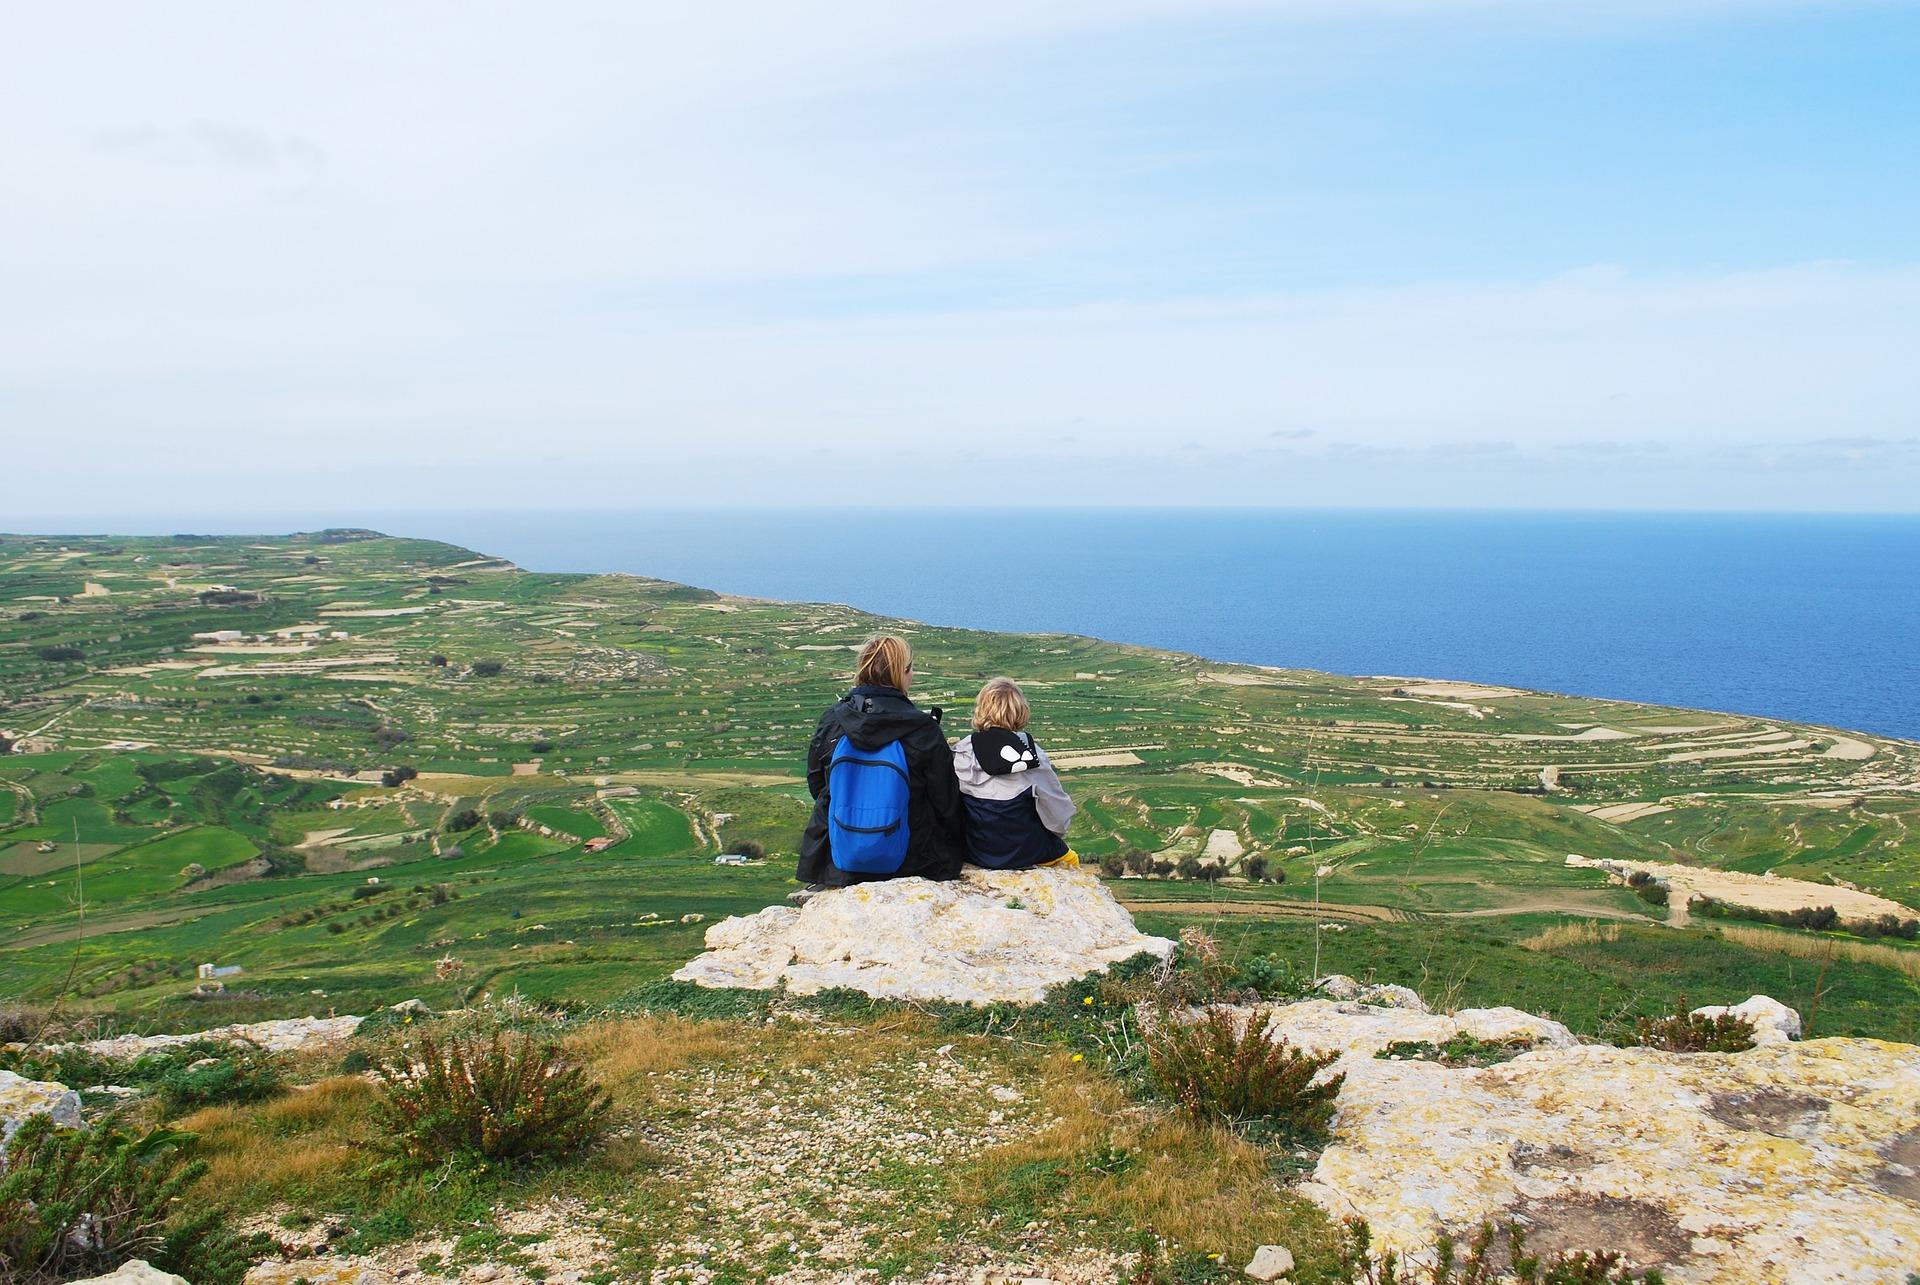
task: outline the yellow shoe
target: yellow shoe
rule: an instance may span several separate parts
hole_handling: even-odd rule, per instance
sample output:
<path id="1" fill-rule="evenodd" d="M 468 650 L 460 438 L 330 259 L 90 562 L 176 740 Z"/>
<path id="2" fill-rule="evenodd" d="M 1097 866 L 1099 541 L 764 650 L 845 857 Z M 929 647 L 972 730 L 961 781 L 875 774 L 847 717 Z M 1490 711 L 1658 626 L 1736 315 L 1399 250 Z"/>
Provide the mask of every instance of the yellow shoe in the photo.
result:
<path id="1" fill-rule="evenodd" d="M 1076 869 L 1080 867 L 1080 861 L 1075 852 L 1070 849 L 1064 854 L 1055 860 L 1041 864 L 1040 868 L 1057 868 Z"/>

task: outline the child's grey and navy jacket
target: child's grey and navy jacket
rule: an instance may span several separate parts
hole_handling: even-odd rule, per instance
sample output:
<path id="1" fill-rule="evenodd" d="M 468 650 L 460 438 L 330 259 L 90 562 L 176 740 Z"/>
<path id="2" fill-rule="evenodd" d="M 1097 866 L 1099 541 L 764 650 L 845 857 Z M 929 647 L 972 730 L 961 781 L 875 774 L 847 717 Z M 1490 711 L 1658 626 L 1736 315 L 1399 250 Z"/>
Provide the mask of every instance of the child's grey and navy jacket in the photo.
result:
<path id="1" fill-rule="evenodd" d="M 967 815 L 966 838 L 971 862 L 986 868 L 1021 869 L 1056 860 L 1069 850 L 1063 837 L 1076 810 L 1047 757 L 1030 736 L 990 728 L 961 739 L 953 748 L 953 764 Z"/>

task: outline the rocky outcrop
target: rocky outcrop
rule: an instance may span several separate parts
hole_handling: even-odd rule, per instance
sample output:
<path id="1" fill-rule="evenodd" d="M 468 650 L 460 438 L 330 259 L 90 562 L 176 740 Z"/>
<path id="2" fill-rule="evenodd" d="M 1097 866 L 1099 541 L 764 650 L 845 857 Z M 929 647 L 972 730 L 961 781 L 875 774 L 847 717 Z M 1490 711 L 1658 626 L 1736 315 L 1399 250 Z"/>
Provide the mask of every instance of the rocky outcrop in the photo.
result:
<path id="1" fill-rule="evenodd" d="M 1614 1248 L 1641 1267 L 1660 1266 L 1670 1281 L 1709 1285 L 1903 1281 L 1920 1254 L 1920 1047 L 1853 1038 L 1794 1042 L 1783 1035 L 1739 1054 L 1679 1054 L 1578 1044 L 1561 1025 L 1512 1009 L 1467 1010 L 1453 1015 L 1314 999 L 1255 1013 L 1272 1037 L 1341 1054 L 1334 1069 L 1346 1072 L 1331 1140 L 1304 1191 L 1335 1215 L 1367 1218 L 1379 1248 L 1418 1253 L 1443 1229 L 1469 1236 L 1486 1220 L 1519 1222 L 1535 1250 Z M 1456 1031 L 1494 1042 L 1530 1039 L 1534 1048 L 1502 1063 L 1478 1068 L 1373 1056 L 1395 1041 L 1442 1043 Z M 1784 1026 L 1763 996 L 1738 1008 Z"/>
<path id="2" fill-rule="evenodd" d="M 1127 913 L 1091 872 L 1076 870 L 991 871 L 971 868 L 958 881 L 938 882 L 915 878 L 863 884 L 816 894 L 799 907 L 777 906 L 715 924 L 705 935 L 707 950 L 673 975 L 704 986 L 770 989 L 782 985 L 800 995 L 843 986 L 882 999 L 1037 1003 L 1048 989 L 1145 952 L 1165 959 L 1175 943 L 1140 933 Z"/>
<path id="3" fill-rule="evenodd" d="M 1756 995 L 1736 1006 L 1706 1006 L 1692 1010 L 1693 1015 L 1711 1019 L 1725 1015 L 1746 1020 L 1753 1025 L 1755 1044 L 1782 1043 L 1799 1038 L 1802 1032 L 1802 1023 L 1799 1014 L 1787 1006 L 1767 996 Z"/>
<path id="4" fill-rule="evenodd" d="M 77 1128 L 81 1123 L 81 1101 L 77 1092 L 65 1085 L 53 1082 L 30 1080 L 10 1071 L 0 1070 L 0 1146 L 9 1140 L 21 1124 L 35 1115 L 49 1115 L 57 1125 Z"/>
<path id="5" fill-rule="evenodd" d="M 230 1025 L 194 1033 L 138 1036 L 126 1035 L 88 1042 L 79 1046 L 99 1055 L 121 1060 L 129 1060 L 158 1049 L 200 1041 L 223 1040 L 252 1043 L 272 1052 L 296 1052 L 337 1042 L 353 1034 L 363 1019 L 358 1016 L 308 1017 Z"/>
<path id="6" fill-rule="evenodd" d="M 255 1265 L 247 1271 L 242 1285 L 393 1285 L 397 1278 L 393 1273 L 367 1260 L 354 1258 L 321 1257 L 268 1262 Z"/>
<path id="7" fill-rule="evenodd" d="M 185 1278 L 158 1269 L 144 1260 L 137 1259 L 127 1262 L 108 1274 L 79 1281 L 74 1285 L 189 1285 Z"/>

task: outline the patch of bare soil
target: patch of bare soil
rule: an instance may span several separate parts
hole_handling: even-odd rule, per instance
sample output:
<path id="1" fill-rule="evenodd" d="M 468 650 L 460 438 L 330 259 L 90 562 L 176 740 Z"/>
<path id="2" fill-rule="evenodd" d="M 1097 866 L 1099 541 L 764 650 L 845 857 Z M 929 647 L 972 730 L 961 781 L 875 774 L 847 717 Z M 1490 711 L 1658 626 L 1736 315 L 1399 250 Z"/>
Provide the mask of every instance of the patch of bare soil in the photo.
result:
<path id="1" fill-rule="evenodd" d="M 1692 1238 L 1665 1209 L 1650 1203 L 1614 1197 L 1574 1196 L 1527 1201 L 1510 1211 L 1512 1219 L 1525 1233 L 1525 1253 L 1546 1258 L 1559 1253 L 1612 1251 L 1621 1254 L 1630 1268 L 1638 1271 L 1673 1267 L 1691 1254 Z"/>
<path id="2" fill-rule="evenodd" d="M 1915 1204 L 1920 1204 L 1920 1128 L 1900 1135 L 1888 1143 L 1881 1153 L 1888 1163 L 1872 1176 L 1873 1185 L 1886 1193 Z"/>
<path id="3" fill-rule="evenodd" d="M 1823 1099 L 1809 1095 L 1769 1089 L 1758 1089 L 1747 1092 L 1714 1095 L 1706 1109 L 1708 1115 L 1731 1127 L 1789 1138 L 1810 1137 L 1825 1118 L 1831 1104 Z"/>

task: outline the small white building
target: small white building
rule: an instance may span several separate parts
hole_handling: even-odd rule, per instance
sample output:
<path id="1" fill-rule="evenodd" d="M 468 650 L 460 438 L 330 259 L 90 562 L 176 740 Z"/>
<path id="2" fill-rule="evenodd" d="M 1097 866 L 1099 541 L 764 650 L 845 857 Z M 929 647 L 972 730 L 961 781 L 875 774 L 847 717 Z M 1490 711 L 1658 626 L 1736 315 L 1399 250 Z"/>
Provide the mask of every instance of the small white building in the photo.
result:
<path id="1" fill-rule="evenodd" d="M 724 853 L 715 857 L 714 862 L 715 866 L 744 866 L 749 864 L 748 858 L 742 854 L 734 853 Z"/>
<path id="2" fill-rule="evenodd" d="M 192 635 L 194 641 L 216 643 L 234 643 L 242 641 L 246 635 L 241 630 L 219 630 L 215 631 L 198 632 Z"/>

